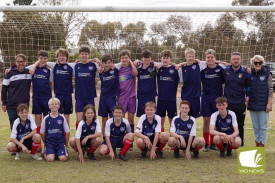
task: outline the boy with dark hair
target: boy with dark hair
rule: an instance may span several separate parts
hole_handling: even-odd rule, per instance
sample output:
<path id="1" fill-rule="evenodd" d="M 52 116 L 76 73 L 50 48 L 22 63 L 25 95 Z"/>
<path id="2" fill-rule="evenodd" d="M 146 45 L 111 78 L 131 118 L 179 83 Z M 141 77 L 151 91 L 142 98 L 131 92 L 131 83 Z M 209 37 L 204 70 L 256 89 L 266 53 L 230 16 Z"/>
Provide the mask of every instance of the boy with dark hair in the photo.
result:
<path id="1" fill-rule="evenodd" d="M 160 158 L 163 158 L 163 155 L 162 150 L 166 144 L 168 140 L 168 136 L 166 132 L 161 132 L 161 120 L 160 116 L 156 115 L 155 116 L 156 110 L 156 105 L 155 103 L 151 101 L 152 102 L 147 102 L 145 105 L 145 114 L 142 115 L 139 119 L 138 125 L 137 125 L 136 129 L 135 134 L 138 138 L 136 144 L 139 149 L 141 149 L 142 153 L 142 158 L 146 158 L 146 154 L 149 149 L 150 151 L 150 159 L 153 160 L 155 159 L 156 155 Z"/>
<path id="2" fill-rule="evenodd" d="M 199 149 L 200 149 L 204 146 L 205 142 L 203 138 L 201 137 L 196 137 L 196 121 L 193 117 L 188 115 L 188 114 L 190 110 L 190 104 L 187 100 L 183 100 L 180 105 L 180 115 L 174 117 L 172 123 L 170 131 L 170 136 L 168 141 L 168 145 L 173 149 L 174 149 L 174 157 L 176 158 L 180 158 L 179 149 L 184 150 L 185 150 L 185 155 L 188 160 L 191 158 L 190 151 L 194 152 L 193 158 L 199 158 L 198 153 L 199 155 Z"/>
<path id="3" fill-rule="evenodd" d="M 138 72 L 132 61 L 130 60 L 131 56 L 130 51 L 128 50 L 123 50 L 119 53 L 119 57 L 122 65 L 120 69 L 119 70 L 119 94 L 117 98 L 117 100 L 118 104 L 122 106 L 125 112 L 124 115 L 128 112 L 128 120 L 130 124 L 132 133 L 134 132 L 134 114 L 136 110 L 136 77 L 138 73 Z"/>
<path id="4" fill-rule="evenodd" d="M 99 75 L 101 82 L 101 90 L 99 104 L 98 115 L 103 117 L 102 118 L 102 128 L 103 134 L 105 131 L 105 127 L 107 119 L 108 121 L 108 115 L 111 119 L 113 117 L 112 110 L 113 108 L 116 104 L 116 97 L 118 96 L 119 92 L 119 84 L 118 69 L 116 68 L 112 69 L 113 61 L 112 56 L 108 54 L 104 54 L 106 55 L 103 55 L 102 60 L 103 72 L 99 74 Z"/>
<path id="5" fill-rule="evenodd" d="M 135 134 L 131 133 L 131 128 L 129 123 L 124 117 L 123 119 L 124 112 L 123 107 L 120 105 L 115 105 L 113 109 L 113 115 L 114 117 L 109 119 L 106 123 L 105 132 L 105 139 L 99 149 L 99 153 L 103 156 L 108 154 L 110 155 L 112 161 L 116 156 L 116 148 L 120 148 L 122 149 L 119 155 L 119 158 L 124 161 L 127 161 L 128 159 L 125 155 L 131 146 L 134 140 L 134 135 Z"/>
<path id="6" fill-rule="evenodd" d="M 169 122 L 171 126 L 171 124 L 173 117 L 177 115 L 176 98 L 179 79 L 178 71 L 177 70 L 174 65 L 170 65 L 170 63 L 172 59 L 172 52 L 169 50 L 165 50 L 160 53 L 161 58 L 162 66 L 159 68 L 157 77 L 158 87 L 158 95 L 157 110 L 157 114 L 162 117 L 161 118 L 161 131 L 164 132 L 164 123 L 166 114 L 166 110 L 168 113 Z"/>
<path id="7" fill-rule="evenodd" d="M 16 152 L 16 155 L 15 160 L 19 160 L 20 158 L 20 154 L 23 152 L 28 152 L 29 149 L 30 151 L 30 158 L 37 160 L 41 160 L 43 159 L 36 154 L 36 153 L 40 143 L 41 139 L 40 135 L 36 133 L 36 126 L 35 121 L 34 121 L 32 116 L 28 113 L 29 109 L 29 107 L 25 104 L 20 104 L 17 108 L 17 113 L 19 117 L 14 122 L 12 129 L 11 136 L 11 140 L 8 144 L 6 149 L 10 152 Z"/>
<path id="8" fill-rule="evenodd" d="M 225 155 L 225 151 L 227 150 L 227 156 L 231 156 L 232 154 L 232 149 L 237 149 L 241 144 L 241 139 L 238 135 L 239 133 L 238 126 L 235 113 L 233 111 L 227 110 L 227 99 L 224 97 L 218 97 L 216 100 L 216 106 L 219 110 L 211 115 L 210 130 L 211 135 L 214 135 L 214 144 L 219 148 L 220 152 L 220 156 L 222 159 Z"/>
<path id="9" fill-rule="evenodd" d="M 44 119 L 42 123 L 40 133 L 43 141 L 45 145 L 44 157 L 46 161 L 50 161 L 48 162 L 54 161 L 55 157 L 57 156 L 60 161 L 67 161 L 68 156 L 67 149 L 69 139 L 70 131 L 68 124 L 63 116 L 59 114 L 60 101 L 56 98 L 51 98 L 48 102 L 49 107 L 51 111 Z"/>
<path id="10" fill-rule="evenodd" d="M 138 74 L 137 95 L 138 102 L 137 107 L 137 112 L 136 116 L 139 117 L 145 113 L 145 104 L 150 101 L 156 102 L 155 101 L 155 97 L 157 96 L 156 87 L 156 69 L 154 66 L 154 61 L 153 63 L 151 59 L 152 55 L 152 52 L 148 50 L 145 50 L 141 52 L 142 62 L 137 65 Z"/>

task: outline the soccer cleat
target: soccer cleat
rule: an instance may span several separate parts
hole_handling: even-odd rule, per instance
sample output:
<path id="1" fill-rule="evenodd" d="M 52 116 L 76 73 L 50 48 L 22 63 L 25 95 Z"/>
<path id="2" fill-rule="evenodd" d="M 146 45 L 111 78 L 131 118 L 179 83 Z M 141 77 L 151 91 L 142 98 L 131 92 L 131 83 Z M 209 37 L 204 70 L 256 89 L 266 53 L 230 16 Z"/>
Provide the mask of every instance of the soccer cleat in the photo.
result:
<path id="1" fill-rule="evenodd" d="M 163 156 L 163 152 L 161 151 L 157 151 L 159 150 L 155 151 L 158 158 L 163 159 L 164 157 Z"/>
<path id="2" fill-rule="evenodd" d="M 94 153 L 87 152 L 87 156 L 92 160 L 96 160 L 95 156 L 94 158 Z"/>
<path id="3" fill-rule="evenodd" d="M 229 150 L 228 148 L 226 155 L 227 156 L 229 157 L 232 156 L 232 150 L 231 149 Z"/>
<path id="4" fill-rule="evenodd" d="M 218 148 L 213 144 L 212 144 L 209 149 L 213 150 L 218 151 Z"/>
<path id="5" fill-rule="evenodd" d="M 141 158 L 145 159 L 146 157 L 146 155 L 147 151 L 145 149 L 143 152 L 142 150 L 141 157 Z"/>
<path id="6" fill-rule="evenodd" d="M 174 158 L 178 158 L 176 159 L 180 158 L 180 156 L 179 151 L 174 151 Z"/>
<path id="7" fill-rule="evenodd" d="M 220 158 L 224 158 L 225 156 L 225 151 L 223 150 L 224 151 L 220 150 Z"/>
<path id="8" fill-rule="evenodd" d="M 124 161 L 128 161 L 128 159 L 125 154 L 119 154 L 119 159 L 120 159 Z"/>
<path id="9" fill-rule="evenodd" d="M 36 160 L 40 161 L 44 159 L 43 158 L 38 156 L 37 154 L 30 154 L 30 158 Z"/>
<path id="10" fill-rule="evenodd" d="M 198 159 L 199 157 L 199 151 L 193 151 L 193 157 L 194 159 Z"/>
<path id="11" fill-rule="evenodd" d="M 15 160 L 20 160 L 21 156 L 21 155 L 18 151 L 15 156 Z"/>
<path id="12" fill-rule="evenodd" d="M 206 152 L 210 151 L 209 150 L 209 146 L 210 145 L 206 144 L 203 151 Z"/>

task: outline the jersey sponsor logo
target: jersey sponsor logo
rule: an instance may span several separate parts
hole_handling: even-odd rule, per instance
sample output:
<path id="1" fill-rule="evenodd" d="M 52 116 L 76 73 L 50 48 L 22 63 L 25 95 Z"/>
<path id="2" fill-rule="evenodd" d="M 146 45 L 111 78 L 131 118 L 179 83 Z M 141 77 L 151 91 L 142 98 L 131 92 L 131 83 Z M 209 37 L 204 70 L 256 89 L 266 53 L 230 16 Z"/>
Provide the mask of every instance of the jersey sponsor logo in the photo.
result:
<path id="1" fill-rule="evenodd" d="M 214 78 L 218 78 L 220 76 L 217 74 L 205 74 L 205 78 L 211 79 Z"/>
<path id="2" fill-rule="evenodd" d="M 187 128 L 190 129 L 192 128 L 192 125 L 191 124 L 187 124 Z"/>
<path id="3" fill-rule="evenodd" d="M 220 72 L 220 69 L 216 69 L 215 72 Z"/>
<path id="4" fill-rule="evenodd" d="M 196 65 L 193 65 L 192 68 L 193 69 L 195 70 L 196 69 Z"/>
<path id="5" fill-rule="evenodd" d="M 91 76 L 90 73 L 78 73 L 78 77 L 90 77 Z"/>
<path id="6" fill-rule="evenodd" d="M 43 69 L 43 72 L 47 73 L 49 71 L 47 69 Z"/>
<path id="7" fill-rule="evenodd" d="M 231 123 L 231 119 L 226 119 L 227 124 L 228 123 Z"/>
<path id="8" fill-rule="evenodd" d="M 243 73 L 239 73 L 238 78 L 242 78 L 243 77 Z"/>
<path id="9" fill-rule="evenodd" d="M 93 66 L 88 66 L 89 71 L 90 70 L 93 70 Z"/>
<path id="10" fill-rule="evenodd" d="M 174 69 L 169 69 L 170 74 L 173 74 L 174 73 Z"/>
<path id="11" fill-rule="evenodd" d="M 122 132 L 125 131 L 125 127 L 120 127 L 120 129 Z"/>
<path id="12" fill-rule="evenodd" d="M 166 77 L 160 76 L 160 80 L 166 81 L 170 81 L 173 82 L 173 79 L 170 77 Z"/>
<path id="13" fill-rule="evenodd" d="M 90 128 L 92 131 L 95 130 L 95 126 L 91 126 Z"/>
<path id="14" fill-rule="evenodd" d="M 148 79 L 152 78 L 151 75 L 140 75 L 140 79 L 142 80 L 143 79 Z"/>
<path id="15" fill-rule="evenodd" d="M 44 75 L 36 74 L 35 73 L 34 78 L 41 79 L 46 79 L 48 78 Z"/>
<path id="16" fill-rule="evenodd" d="M 265 76 L 260 76 L 260 80 L 263 81 L 265 80 Z"/>
<path id="17" fill-rule="evenodd" d="M 57 122 L 60 126 L 62 124 L 62 120 L 57 120 Z"/>
<path id="18" fill-rule="evenodd" d="M 177 134 L 180 135 L 184 135 L 189 134 L 189 131 L 185 131 L 178 129 L 177 130 Z"/>
<path id="19" fill-rule="evenodd" d="M 106 77 L 102 77 L 103 81 L 106 81 L 111 80 L 117 77 L 114 75 L 113 75 Z"/>
<path id="20" fill-rule="evenodd" d="M 62 133 L 63 132 L 59 129 L 48 129 L 48 134 Z"/>

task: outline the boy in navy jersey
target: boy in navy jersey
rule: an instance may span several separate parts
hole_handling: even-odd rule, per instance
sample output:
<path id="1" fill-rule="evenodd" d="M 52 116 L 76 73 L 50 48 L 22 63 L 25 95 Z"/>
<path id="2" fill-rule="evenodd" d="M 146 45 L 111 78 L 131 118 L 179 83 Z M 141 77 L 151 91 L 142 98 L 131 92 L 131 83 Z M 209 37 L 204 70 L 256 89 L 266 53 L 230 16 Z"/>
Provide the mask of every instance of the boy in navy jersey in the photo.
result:
<path id="1" fill-rule="evenodd" d="M 55 98 L 51 98 L 48 103 L 49 107 L 51 111 L 44 119 L 42 123 L 40 133 L 43 141 L 45 145 L 45 152 L 44 157 L 46 161 L 54 161 L 55 157 L 57 156 L 60 161 L 66 161 L 68 157 L 67 150 L 68 142 L 69 140 L 70 130 L 65 118 L 61 115 L 60 115 L 58 111 L 60 106 L 60 102 L 59 99 Z"/>
<path id="2" fill-rule="evenodd" d="M 171 67 L 170 63 L 172 59 L 172 52 L 169 50 L 163 50 L 160 55 L 161 57 L 162 67 L 159 68 L 157 77 L 158 85 L 158 95 L 157 110 L 157 114 L 162 117 L 161 118 L 161 131 L 164 132 L 164 124 L 166 113 L 167 110 L 170 126 L 172 121 L 173 117 L 177 115 L 176 98 L 179 79 L 179 77 L 178 72 L 173 64 Z"/>
<path id="3" fill-rule="evenodd" d="M 76 133 L 75 137 L 70 138 L 69 143 L 72 148 L 79 153 L 79 154 L 78 158 L 81 163 L 85 163 L 83 156 L 85 151 L 87 152 L 87 156 L 92 160 L 95 160 L 94 153 L 95 151 L 101 143 L 101 128 L 99 122 L 99 121 L 96 116 L 95 106 L 89 104 L 84 107 L 83 114 L 83 119 L 79 124 Z"/>
<path id="4" fill-rule="evenodd" d="M 216 146 L 213 143 L 213 135 L 209 134 L 209 130 L 210 118 L 211 114 L 217 111 L 215 100 L 217 98 L 223 95 L 223 90 L 222 85 L 224 81 L 223 78 L 223 68 L 219 65 L 216 64 L 215 50 L 209 49 L 206 52 L 206 67 L 202 70 L 201 71 L 201 77 L 203 89 L 202 91 L 201 104 L 201 111 L 203 118 L 203 136 L 205 140 L 206 143 L 204 151 L 209 151 L 209 148 L 215 150 L 217 150 Z"/>
<path id="5" fill-rule="evenodd" d="M 210 133 L 215 136 L 214 137 L 214 144 L 216 144 L 220 151 L 220 156 L 222 159 L 225 155 L 225 150 L 227 150 L 227 156 L 231 156 L 232 154 L 232 149 L 237 149 L 241 144 L 241 139 L 238 135 L 239 133 L 238 126 L 235 113 L 233 111 L 227 110 L 227 99 L 224 97 L 220 97 L 216 99 L 216 106 L 219 110 L 211 115 L 210 129 Z"/>
<path id="6" fill-rule="evenodd" d="M 36 133 L 36 126 L 35 121 L 34 121 L 32 116 L 28 113 L 29 109 L 29 107 L 25 104 L 20 104 L 17 108 L 17 114 L 19 117 L 14 122 L 12 129 L 11 135 L 11 139 L 7 146 L 7 150 L 10 152 L 16 152 L 16 155 L 15 160 L 19 160 L 20 158 L 20 153 L 24 152 L 28 152 L 29 149 L 30 151 L 30 158 L 37 160 L 41 160 L 43 159 L 36 154 L 38 148 L 41 141 L 41 139 L 40 135 Z"/>
<path id="7" fill-rule="evenodd" d="M 112 110 L 113 108 L 116 104 L 116 97 L 118 96 L 119 92 L 119 84 L 118 69 L 116 68 L 112 69 L 113 64 L 113 60 L 111 55 L 107 54 L 104 54 L 102 58 L 103 71 L 99 75 L 101 82 L 101 90 L 99 104 L 99 108 L 98 115 L 103 117 L 102 118 L 102 131 L 105 132 L 105 126 L 107 119 L 108 121 L 108 116 L 113 117 Z"/>
<path id="8" fill-rule="evenodd" d="M 152 55 L 152 52 L 148 50 L 144 50 L 141 54 L 142 59 L 142 63 L 137 64 L 138 75 L 137 94 L 138 103 L 137 108 L 137 112 L 136 116 L 139 117 L 144 114 L 145 114 L 145 104 L 150 101 L 156 102 L 155 101 L 155 97 L 157 96 L 156 87 L 156 69 L 154 66 L 154 61 L 153 63 L 151 59 Z"/>
<path id="9" fill-rule="evenodd" d="M 153 102 L 147 102 L 145 105 L 145 114 L 142 115 L 139 119 L 138 125 L 137 125 L 136 129 L 135 134 L 138 138 L 136 143 L 138 148 L 141 149 L 142 153 L 141 158 L 146 158 L 147 149 L 148 150 L 150 150 L 150 159 L 152 160 L 156 159 L 155 158 L 157 154 L 161 159 L 163 156 L 162 150 L 166 144 L 168 140 L 168 136 L 166 132 L 161 132 L 161 117 L 157 115 L 155 115 L 156 111 L 156 104 Z"/>
<path id="10" fill-rule="evenodd" d="M 170 131 L 170 136 L 168 141 L 168 145 L 173 149 L 174 149 L 174 157 L 176 158 L 180 158 L 179 151 L 179 149 L 184 150 L 185 150 L 185 156 L 188 161 L 191 157 L 190 151 L 193 151 L 193 158 L 198 158 L 199 150 L 200 149 L 204 146 L 205 142 L 203 138 L 201 137 L 196 137 L 196 121 L 193 117 L 188 115 L 188 114 L 190 110 L 190 104 L 187 100 L 183 100 L 180 104 L 180 115 L 174 117 L 172 123 Z"/>
<path id="11" fill-rule="evenodd" d="M 197 118 L 201 116 L 200 110 L 200 106 L 201 86 L 200 66 L 199 66 L 195 59 L 195 55 L 196 51 L 194 49 L 188 48 L 185 51 L 185 58 L 187 62 L 181 69 L 179 72 L 179 74 L 181 70 L 181 74 L 182 76 L 180 79 L 181 82 L 183 82 L 181 93 L 181 100 L 185 100 L 189 101 L 190 105 L 190 110 L 189 115 L 195 118 Z"/>
<path id="12" fill-rule="evenodd" d="M 33 87 L 33 103 L 32 112 L 35 116 L 35 120 L 37 127 L 37 133 L 41 132 L 40 131 L 41 124 L 42 120 L 42 113 L 44 117 L 49 114 L 49 110 L 50 111 L 47 103 L 50 99 L 52 96 L 51 90 L 53 78 L 52 70 L 46 66 L 46 64 L 48 60 L 48 52 L 44 50 L 40 50 L 38 53 L 38 62 L 39 60 L 38 66 L 35 70 L 33 77 L 32 75 Z"/>
<path id="13" fill-rule="evenodd" d="M 99 149 L 99 153 L 103 156 L 108 154 L 110 155 L 112 161 L 116 156 L 116 148 L 120 148 L 122 149 L 119 155 L 119 158 L 124 161 L 127 161 L 128 159 L 125 155 L 131 146 L 133 142 L 134 138 L 134 134 L 132 133 L 131 132 L 131 128 L 129 123 L 124 117 L 123 119 L 124 112 L 123 107 L 119 105 L 115 105 L 113 109 L 113 115 L 114 117 L 109 119 L 106 123 L 105 132 L 105 139 Z"/>

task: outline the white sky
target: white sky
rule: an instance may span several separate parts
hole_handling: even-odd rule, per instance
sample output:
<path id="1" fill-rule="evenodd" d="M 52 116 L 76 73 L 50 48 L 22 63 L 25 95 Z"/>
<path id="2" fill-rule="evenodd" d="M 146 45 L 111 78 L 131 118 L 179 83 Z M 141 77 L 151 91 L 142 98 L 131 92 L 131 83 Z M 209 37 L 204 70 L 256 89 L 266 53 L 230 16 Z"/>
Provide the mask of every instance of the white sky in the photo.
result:
<path id="1" fill-rule="evenodd" d="M 135 6 L 139 5 L 142 6 L 146 5 L 150 6 L 155 5 L 161 6 L 166 5 L 173 6 L 173 5 L 177 6 L 179 5 L 198 6 L 231 6 L 231 2 L 234 0 L 140 0 L 136 1 L 124 0 L 96 0 L 98 1 L 92 0 L 80 0 L 82 1 L 80 5 L 87 6 L 95 6 L 93 5 L 100 6 Z M 8 3 L 12 3 L 14 1 L 12 0 L 0 0 L 0 6 L 5 6 L 7 2 Z M 37 2 L 39 0 L 33 0 L 33 2 Z"/>

